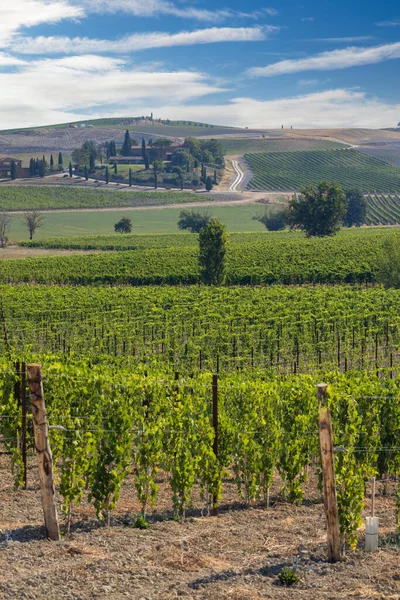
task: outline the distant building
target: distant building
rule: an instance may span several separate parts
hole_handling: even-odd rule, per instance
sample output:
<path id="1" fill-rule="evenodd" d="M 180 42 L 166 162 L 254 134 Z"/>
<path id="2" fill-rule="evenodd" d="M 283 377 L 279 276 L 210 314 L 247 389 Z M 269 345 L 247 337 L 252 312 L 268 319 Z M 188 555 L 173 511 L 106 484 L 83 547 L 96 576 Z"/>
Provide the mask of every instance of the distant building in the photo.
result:
<path id="1" fill-rule="evenodd" d="M 18 159 L 12 157 L 6 156 L 0 156 L 0 178 L 5 178 L 10 176 L 12 162 L 15 162 L 16 168 L 17 178 L 25 177 L 25 176 L 29 177 L 29 169 L 22 169 L 22 161 Z"/>

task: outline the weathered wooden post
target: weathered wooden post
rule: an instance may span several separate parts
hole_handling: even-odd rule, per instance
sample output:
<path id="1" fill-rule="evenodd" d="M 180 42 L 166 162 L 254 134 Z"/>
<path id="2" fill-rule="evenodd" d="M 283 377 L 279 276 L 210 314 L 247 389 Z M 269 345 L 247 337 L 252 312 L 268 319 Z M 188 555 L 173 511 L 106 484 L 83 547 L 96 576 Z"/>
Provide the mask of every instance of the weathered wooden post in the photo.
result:
<path id="1" fill-rule="evenodd" d="M 215 455 L 217 462 L 218 460 L 218 375 L 213 375 L 212 386 L 212 393 L 213 415 L 213 426 L 214 432 L 213 451 Z M 218 515 L 218 499 L 217 494 L 213 494 L 213 515 L 216 516 Z"/>
<path id="2" fill-rule="evenodd" d="M 317 384 L 317 395 L 320 405 L 319 421 L 320 443 L 322 462 L 323 488 L 324 494 L 324 505 L 327 524 L 328 558 L 329 562 L 335 562 L 341 560 L 341 553 L 340 534 L 335 482 L 333 437 L 330 411 L 326 406 L 327 384 Z"/>
<path id="3" fill-rule="evenodd" d="M 41 495 L 46 532 L 48 538 L 55 541 L 59 541 L 60 537 L 55 498 L 55 492 L 53 474 L 53 459 L 48 436 L 48 429 L 42 380 L 41 364 L 30 364 L 27 366 L 34 431 L 35 447 L 37 455 L 41 491 Z"/>

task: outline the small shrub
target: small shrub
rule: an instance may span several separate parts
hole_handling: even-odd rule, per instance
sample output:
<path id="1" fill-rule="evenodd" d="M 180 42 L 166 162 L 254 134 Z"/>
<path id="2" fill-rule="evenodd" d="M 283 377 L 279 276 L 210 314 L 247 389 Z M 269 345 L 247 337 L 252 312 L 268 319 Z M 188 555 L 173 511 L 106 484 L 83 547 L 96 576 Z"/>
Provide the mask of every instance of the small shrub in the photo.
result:
<path id="1" fill-rule="evenodd" d="M 150 527 L 150 525 L 142 515 L 139 515 L 134 522 L 133 527 L 138 529 L 145 530 L 149 529 Z"/>
<path id="2" fill-rule="evenodd" d="M 277 577 L 280 584 L 283 585 L 290 586 L 300 581 L 300 578 L 298 574 L 294 571 L 288 567 L 284 567 Z"/>

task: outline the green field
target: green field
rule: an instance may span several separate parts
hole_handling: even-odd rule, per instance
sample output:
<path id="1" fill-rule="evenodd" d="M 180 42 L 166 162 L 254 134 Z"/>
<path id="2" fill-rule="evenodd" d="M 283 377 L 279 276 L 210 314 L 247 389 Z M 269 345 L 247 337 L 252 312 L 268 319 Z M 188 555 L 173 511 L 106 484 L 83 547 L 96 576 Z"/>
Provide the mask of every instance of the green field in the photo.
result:
<path id="1" fill-rule="evenodd" d="M 247 189 L 258 190 L 280 190 L 293 191 L 309 184 L 318 184 L 322 179 L 338 183 L 347 189 L 355 187 L 365 192 L 382 192 L 395 193 L 400 191 L 400 170 L 382 161 L 352 149 L 346 150 L 309 151 L 289 152 L 252 153 L 244 155 L 253 175 Z"/>
<path id="2" fill-rule="evenodd" d="M 330 238 L 306 238 L 301 234 L 256 235 L 240 236 L 236 242 L 233 236 L 227 255 L 227 268 L 226 283 L 230 285 L 252 285 L 282 283 L 287 284 L 320 283 L 359 283 L 376 281 L 376 269 L 377 257 L 385 240 L 394 236 L 400 239 L 398 230 L 388 229 L 377 234 L 368 230 L 351 230 L 346 234 Z M 123 251 L 112 251 L 86 255 L 80 254 L 71 256 L 15 259 L 1 262 L 0 267 L 0 283 L 34 282 L 52 284 L 97 285 L 105 284 L 118 285 L 145 285 L 162 284 L 175 285 L 200 283 L 198 260 L 198 246 L 192 243 L 184 247 L 180 240 L 191 239 L 186 235 L 179 239 L 178 245 Z"/>
<path id="3" fill-rule="evenodd" d="M 181 209 L 174 208 L 152 209 L 127 209 L 126 210 L 88 211 L 80 211 L 50 212 L 44 215 L 44 226 L 35 233 L 35 239 L 54 237 L 61 237 L 83 235 L 110 234 L 114 233 L 114 225 L 124 216 L 129 217 L 132 221 L 134 233 L 178 233 L 177 223 Z M 254 215 L 264 212 L 264 208 L 257 205 L 250 204 L 237 206 L 221 206 L 200 208 L 199 211 L 206 211 L 220 219 L 226 226 L 229 231 L 261 231 L 265 230 L 264 226 L 259 222 L 252 219 Z M 25 226 L 22 214 L 12 215 L 12 222 L 10 234 L 10 240 L 28 240 L 28 233 Z M 275 210 L 274 206 L 271 210 Z"/>
<path id="4" fill-rule="evenodd" d="M 186 202 L 195 202 L 204 201 L 204 196 L 200 193 L 183 192 L 179 191 L 168 192 L 142 191 L 132 191 L 128 189 L 121 191 L 110 189 L 79 188 L 72 185 L 47 186 L 43 185 L 20 186 L 16 185 L 0 185 L 0 210 L 11 211 L 19 211 L 37 208 L 43 210 L 63 210 L 67 209 L 145 206 L 156 206 Z M 213 200 L 214 196 L 207 196 L 207 200 Z"/>
<path id="5" fill-rule="evenodd" d="M 340 143 L 328 141 L 312 139 L 302 139 L 300 138 L 290 139 L 282 137 L 274 139 L 244 139 L 226 139 L 222 140 L 224 146 L 226 151 L 225 155 L 233 155 L 263 152 L 277 152 L 315 150 L 329 150 L 333 149 L 346 148 L 347 146 Z"/>

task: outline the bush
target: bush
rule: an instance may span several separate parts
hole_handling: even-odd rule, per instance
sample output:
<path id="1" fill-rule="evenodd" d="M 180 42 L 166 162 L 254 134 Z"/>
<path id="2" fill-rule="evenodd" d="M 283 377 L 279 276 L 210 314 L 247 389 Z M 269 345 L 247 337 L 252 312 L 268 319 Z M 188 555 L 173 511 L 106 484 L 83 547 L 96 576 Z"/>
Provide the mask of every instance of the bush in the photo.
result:
<path id="1" fill-rule="evenodd" d="M 287 567 L 284 567 L 278 576 L 278 580 L 282 586 L 283 585 L 290 586 L 300 581 L 300 578 L 297 573 L 293 570 Z"/>
<path id="2" fill-rule="evenodd" d="M 285 229 L 288 223 L 288 215 L 286 209 L 281 209 L 274 213 L 267 212 L 261 217 L 256 216 L 254 219 L 259 221 L 264 224 L 267 230 L 272 231 L 276 231 Z"/>

